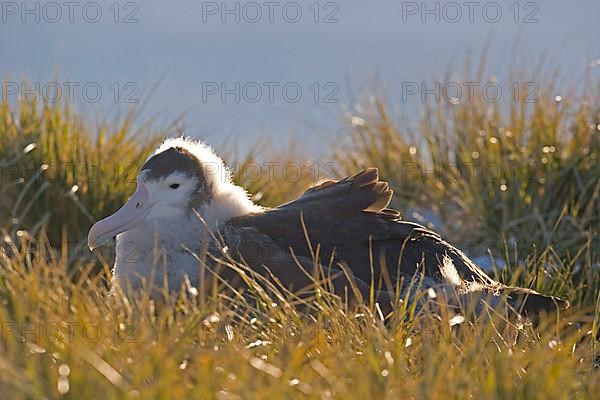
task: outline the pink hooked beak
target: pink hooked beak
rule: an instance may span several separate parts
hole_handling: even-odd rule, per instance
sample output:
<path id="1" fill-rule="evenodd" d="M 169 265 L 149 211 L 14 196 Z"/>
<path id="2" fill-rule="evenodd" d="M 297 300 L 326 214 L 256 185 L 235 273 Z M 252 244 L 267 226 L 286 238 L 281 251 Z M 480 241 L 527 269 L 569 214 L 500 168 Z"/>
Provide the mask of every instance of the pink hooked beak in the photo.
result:
<path id="1" fill-rule="evenodd" d="M 88 247 L 92 250 L 112 238 L 119 234 L 129 230 L 144 222 L 153 205 L 148 202 L 148 191 L 143 183 L 140 183 L 135 192 L 121 208 L 113 214 L 99 221 L 92 226 L 88 234 Z"/>

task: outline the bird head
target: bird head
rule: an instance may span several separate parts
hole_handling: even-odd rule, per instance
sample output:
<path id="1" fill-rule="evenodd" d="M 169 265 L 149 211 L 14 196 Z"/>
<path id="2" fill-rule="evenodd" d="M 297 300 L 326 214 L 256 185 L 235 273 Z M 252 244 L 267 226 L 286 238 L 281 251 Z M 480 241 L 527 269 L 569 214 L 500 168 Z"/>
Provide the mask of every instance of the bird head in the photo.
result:
<path id="1" fill-rule="evenodd" d="M 116 236 L 150 221 L 165 219 L 172 220 L 187 215 L 212 201 L 221 186 L 231 184 L 230 173 L 222 161 L 211 148 L 200 142 L 182 138 L 166 140 L 145 163 L 137 177 L 137 188 L 129 199 L 118 211 L 93 225 L 88 233 L 88 247 L 94 249 Z"/>

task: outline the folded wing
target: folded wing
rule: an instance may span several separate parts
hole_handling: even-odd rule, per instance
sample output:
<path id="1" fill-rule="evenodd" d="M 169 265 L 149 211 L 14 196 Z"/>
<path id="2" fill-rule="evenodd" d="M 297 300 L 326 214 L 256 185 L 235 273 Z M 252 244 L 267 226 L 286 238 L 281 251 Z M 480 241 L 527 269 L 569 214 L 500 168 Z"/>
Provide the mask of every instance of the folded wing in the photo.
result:
<path id="1" fill-rule="evenodd" d="M 386 289 L 385 285 L 394 284 L 403 278 L 409 281 L 417 274 L 432 284 L 452 284 L 460 290 L 471 287 L 485 288 L 489 291 L 504 292 L 510 289 L 490 278 L 461 251 L 442 239 L 438 234 L 418 224 L 402 220 L 398 211 L 387 209 L 393 193 L 386 182 L 379 181 L 378 170 L 371 168 L 339 181 L 327 181 L 309 189 L 298 199 L 264 212 L 242 216 L 229 221 L 228 225 L 234 229 L 264 235 L 273 248 L 269 252 L 272 256 L 281 252 L 294 255 L 305 260 L 315 260 L 326 266 L 335 267 L 340 264 L 348 267 L 354 277 L 367 285 L 373 283 L 377 288 Z M 277 263 L 262 260 L 262 264 L 279 269 L 279 276 L 288 276 L 291 281 L 297 272 L 293 267 L 269 265 Z M 238 249 L 243 253 L 246 247 L 242 242 Z M 529 292 L 533 298 L 536 292 Z"/>
<path id="2" fill-rule="evenodd" d="M 280 248 L 303 257 L 312 257 L 317 254 L 320 262 L 327 265 L 332 260 L 347 265 L 357 277 L 366 282 L 378 281 L 384 269 L 394 278 L 413 275 L 419 271 L 430 278 L 440 282 L 445 277 L 440 268 L 446 255 L 452 261 L 460 278 L 474 280 L 486 284 L 496 283 L 457 249 L 441 239 L 439 235 L 418 224 L 401 220 L 399 212 L 387 208 L 393 193 L 386 182 L 379 181 L 377 169 L 371 168 L 339 181 L 327 181 L 309 189 L 299 199 L 261 213 L 247 215 L 231 220 L 229 224 L 236 228 L 252 228 L 271 238 Z"/>

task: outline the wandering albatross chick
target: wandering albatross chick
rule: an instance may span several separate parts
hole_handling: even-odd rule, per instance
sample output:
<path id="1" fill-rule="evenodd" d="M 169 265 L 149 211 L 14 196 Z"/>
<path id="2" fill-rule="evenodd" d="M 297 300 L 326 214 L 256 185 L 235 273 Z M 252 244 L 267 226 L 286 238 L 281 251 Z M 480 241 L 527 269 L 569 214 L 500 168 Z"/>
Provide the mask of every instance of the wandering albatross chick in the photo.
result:
<path id="1" fill-rule="evenodd" d="M 300 198 L 275 208 L 264 208 L 254 204 L 244 189 L 234 184 L 229 171 L 212 149 L 201 142 L 183 138 L 175 138 L 166 140 L 146 162 L 137 178 L 137 188 L 126 204 L 112 215 L 94 224 L 89 232 L 88 243 L 91 250 L 116 236 L 116 255 L 114 269 L 114 284 L 138 289 L 145 279 L 162 288 L 166 276 L 170 291 L 178 291 L 186 279 L 197 286 L 202 275 L 198 255 L 219 237 L 230 256 L 245 263 L 255 271 L 264 275 L 271 274 L 290 290 L 296 291 L 310 286 L 311 280 L 300 268 L 313 269 L 315 257 L 335 277 L 332 281 L 336 293 L 350 292 L 347 286 L 350 280 L 368 299 L 371 285 L 382 290 L 377 291 L 379 300 L 387 303 L 389 309 L 394 288 L 400 288 L 402 294 L 408 294 L 416 281 L 420 289 L 441 289 L 442 293 L 453 292 L 459 297 L 505 299 L 510 306 L 529 313 L 567 308 L 568 302 L 523 288 L 509 287 L 493 280 L 461 251 L 444 240 L 436 233 L 418 224 L 401 220 L 399 212 L 387 208 L 393 194 L 387 183 L 379 181 L 377 169 L 372 168 L 338 181 L 327 181 L 310 188 Z"/>

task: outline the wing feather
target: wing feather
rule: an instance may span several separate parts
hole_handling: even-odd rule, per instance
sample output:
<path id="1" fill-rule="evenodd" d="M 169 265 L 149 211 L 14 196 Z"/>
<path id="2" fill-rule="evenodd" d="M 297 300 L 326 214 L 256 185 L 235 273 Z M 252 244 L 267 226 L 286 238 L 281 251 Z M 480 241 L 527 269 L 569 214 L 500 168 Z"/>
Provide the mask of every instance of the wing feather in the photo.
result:
<path id="1" fill-rule="evenodd" d="M 364 289 L 372 283 L 379 287 L 391 277 L 396 283 L 402 278 L 412 279 L 419 272 L 431 282 L 482 288 L 495 293 L 509 292 L 509 288 L 493 280 L 461 251 L 444 240 L 436 233 L 418 224 L 402 220 L 399 211 L 385 208 L 390 204 L 392 192 L 387 183 L 379 181 L 378 170 L 371 168 L 339 181 L 326 181 L 307 190 L 297 199 L 278 207 L 232 219 L 227 224 L 226 230 L 233 232 L 252 232 L 252 241 L 245 233 L 235 235 L 238 252 L 247 255 L 250 244 L 260 234 L 264 248 L 272 248 L 271 259 L 254 259 L 254 265 L 266 265 L 285 283 L 296 286 L 306 282 L 290 260 L 290 250 L 299 258 L 331 268 L 330 259 L 334 264 L 347 266 L 351 272 L 354 280 Z M 320 255 L 318 260 L 311 259 L 314 254 Z M 544 299 L 538 296 L 531 296 L 536 299 Z"/>
<path id="2" fill-rule="evenodd" d="M 400 275 L 412 275 L 425 266 L 424 274 L 433 279 L 444 279 L 439 269 L 444 255 L 449 255 L 462 278 L 472 278 L 482 283 L 495 283 L 457 249 L 441 239 L 439 235 L 418 224 L 401 220 L 400 212 L 386 208 L 392 198 L 392 192 L 387 183 L 379 181 L 378 169 L 372 168 L 336 182 L 327 181 L 309 189 L 298 199 L 264 212 L 238 217 L 228 222 L 233 229 L 252 228 L 271 238 L 280 248 L 287 251 L 291 249 L 300 256 L 309 257 L 314 253 L 314 248 L 319 244 L 322 264 L 328 262 L 333 254 L 336 261 L 345 263 L 359 279 L 367 282 L 371 281 L 371 262 L 375 271 L 375 279 L 379 279 L 379 271 L 384 267 L 392 270 L 391 275 L 398 279 Z"/>

